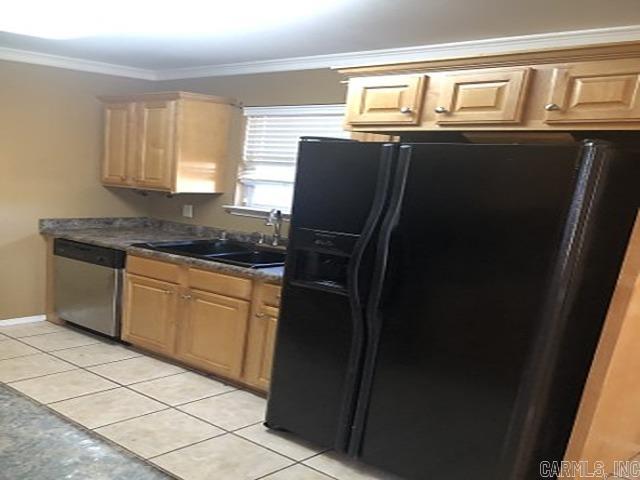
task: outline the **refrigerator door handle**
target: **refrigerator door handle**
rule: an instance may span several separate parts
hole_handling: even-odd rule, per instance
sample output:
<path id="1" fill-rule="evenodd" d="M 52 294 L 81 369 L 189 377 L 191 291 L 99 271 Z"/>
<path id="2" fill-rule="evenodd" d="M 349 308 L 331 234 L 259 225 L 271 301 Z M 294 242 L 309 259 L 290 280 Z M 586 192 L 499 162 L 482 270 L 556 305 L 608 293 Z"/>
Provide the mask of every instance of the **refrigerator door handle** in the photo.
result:
<path id="1" fill-rule="evenodd" d="M 348 365 L 345 394 L 340 422 L 343 428 L 339 429 L 336 445 L 337 449 L 346 451 L 349 445 L 351 428 L 357 397 L 357 388 L 360 382 L 360 374 L 367 334 L 362 296 L 361 273 L 362 260 L 378 228 L 387 200 L 387 192 L 392 174 L 396 151 L 396 145 L 383 145 L 380 161 L 380 168 L 377 180 L 376 191 L 369 214 L 366 220 L 361 234 L 354 247 L 347 269 L 347 290 L 353 323 L 352 346 Z"/>
<path id="2" fill-rule="evenodd" d="M 371 287 L 371 292 L 366 310 L 366 314 L 369 330 L 374 330 L 377 323 L 374 319 L 378 314 L 382 301 L 385 280 L 387 276 L 390 249 L 393 234 L 398 224 L 402 207 L 410 160 L 411 146 L 401 146 L 397 171 L 389 203 L 388 211 L 383 221 L 380 229 L 379 240 Z"/>
<path id="3" fill-rule="evenodd" d="M 369 215 L 366 221 L 360 236 L 354 247 L 348 267 L 347 276 L 348 292 L 354 311 L 362 312 L 364 307 L 362 303 L 361 266 L 364 255 L 372 240 L 380 222 L 386 202 L 386 192 L 391 179 L 392 169 L 395 153 L 395 146 L 391 145 L 384 145 L 382 153 L 381 166 L 377 181 L 376 192 Z M 362 313 L 358 313 L 358 318 L 362 317 Z"/>
<path id="4" fill-rule="evenodd" d="M 411 146 L 403 144 L 400 148 L 396 171 L 387 212 L 381 224 L 379 235 L 370 293 L 366 308 L 367 349 L 363 364 L 358 395 L 352 428 L 352 435 L 348 450 L 350 455 L 355 456 L 359 455 L 366 420 L 368 401 L 370 395 L 378 343 L 379 334 L 382 321 L 380 317 L 380 310 L 386 277 L 392 236 L 400 217 L 410 162 L 411 152 Z"/>

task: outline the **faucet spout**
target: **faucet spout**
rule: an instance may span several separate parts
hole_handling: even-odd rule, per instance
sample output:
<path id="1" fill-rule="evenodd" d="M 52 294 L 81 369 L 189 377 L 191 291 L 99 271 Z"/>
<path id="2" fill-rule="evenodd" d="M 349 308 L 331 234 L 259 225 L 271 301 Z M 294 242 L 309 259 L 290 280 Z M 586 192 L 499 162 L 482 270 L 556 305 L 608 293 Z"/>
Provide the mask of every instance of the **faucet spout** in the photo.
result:
<path id="1" fill-rule="evenodd" d="M 267 220 L 265 223 L 268 226 L 274 226 L 274 231 L 271 244 L 273 246 L 278 246 L 280 242 L 281 238 L 282 224 L 282 212 L 277 209 L 272 209 L 269 213 Z"/>

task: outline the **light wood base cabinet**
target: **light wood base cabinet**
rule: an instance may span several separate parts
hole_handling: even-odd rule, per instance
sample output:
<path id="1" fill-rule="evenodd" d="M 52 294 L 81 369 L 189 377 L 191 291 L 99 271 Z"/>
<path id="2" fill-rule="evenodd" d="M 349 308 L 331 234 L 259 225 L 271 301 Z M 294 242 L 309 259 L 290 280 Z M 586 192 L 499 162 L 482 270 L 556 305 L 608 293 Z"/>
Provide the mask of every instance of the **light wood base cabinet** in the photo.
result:
<path id="1" fill-rule="evenodd" d="M 263 391 L 268 391 L 276 333 L 280 290 L 280 286 L 243 278 L 135 256 L 128 256 L 127 263 L 122 339 L 134 345 L 169 357 L 196 368 Z"/>
<path id="2" fill-rule="evenodd" d="M 243 360 L 249 310 L 249 302 L 197 290 L 191 290 L 185 296 L 185 305 L 178 335 L 176 357 L 188 363 L 228 378 L 240 378 L 242 371 Z"/>
<path id="3" fill-rule="evenodd" d="M 275 285 L 264 284 L 258 285 L 254 291 L 252 315 L 249 324 L 249 331 L 247 343 L 247 350 L 245 362 L 244 379 L 246 383 L 257 389 L 268 390 L 270 382 L 279 313 L 281 288 Z"/>
<path id="4" fill-rule="evenodd" d="M 178 309 L 178 285 L 167 282 L 135 275 L 126 274 L 124 298 L 125 297 L 122 336 L 124 340 L 139 346 L 159 353 L 171 355 L 174 351 L 174 341 Z"/>

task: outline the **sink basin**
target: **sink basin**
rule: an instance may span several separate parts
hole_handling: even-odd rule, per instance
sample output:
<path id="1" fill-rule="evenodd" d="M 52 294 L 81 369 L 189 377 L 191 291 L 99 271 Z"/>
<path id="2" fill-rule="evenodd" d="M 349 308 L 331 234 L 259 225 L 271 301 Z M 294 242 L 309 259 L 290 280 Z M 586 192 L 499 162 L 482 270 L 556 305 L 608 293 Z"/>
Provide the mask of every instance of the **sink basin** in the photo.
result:
<path id="1" fill-rule="evenodd" d="M 227 240 L 197 240 L 195 241 L 163 242 L 155 242 L 135 245 L 144 248 L 148 248 L 154 250 L 183 255 L 192 256 L 206 256 L 238 252 L 244 252 L 254 247 L 250 244 L 244 244 L 239 242 L 235 242 Z"/>
<path id="2" fill-rule="evenodd" d="M 286 257 L 286 253 L 264 250 L 253 250 L 255 251 L 238 252 L 215 255 L 211 255 L 215 261 L 253 268 L 264 268 L 280 266 L 284 265 Z"/>
<path id="3" fill-rule="evenodd" d="M 251 243 L 246 243 L 228 240 L 196 240 L 194 241 L 164 242 L 152 242 L 133 245 L 137 247 L 196 258 L 206 259 L 249 268 L 264 268 L 275 267 L 284 265 L 286 257 L 284 252 L 269 250 L 268 247 L 262 249 Z"/>

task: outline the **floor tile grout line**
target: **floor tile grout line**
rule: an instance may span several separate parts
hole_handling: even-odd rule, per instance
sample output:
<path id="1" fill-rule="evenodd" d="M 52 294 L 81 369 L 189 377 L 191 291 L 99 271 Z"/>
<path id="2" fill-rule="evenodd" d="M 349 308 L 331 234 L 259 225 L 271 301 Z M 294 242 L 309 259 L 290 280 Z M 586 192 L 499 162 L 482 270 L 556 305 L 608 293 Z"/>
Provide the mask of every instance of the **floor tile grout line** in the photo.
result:
<path id="1" fill-rule="evenodd" d="M 82 394 L 76 396 L 54 401 L 48 402 L 43 402 L 21 391 L 25 395 L 32 398 L 38 402 L 43 405 L 48 406 L 66 401 L 85 397 L 96 394 L 111 391 L 120 388 L 119 386 L 115 386 L 106 389 Z M 60 373 L 66 373 L 65 371 Z"/>
<path id="2" fill-rule="evenodd" d="M 236 437 L 247 441 L 255 445 L 259 446 L 263 448 L 279 455 L 295 463 L 301 462 L 300 461 L 287 455 L 275 450 L 272 448 L 259 443 L 251 439 L 242 436 L 237 434 L 233 431 L 232 431 L 228 433 Z"/>
<path id="3" fill-rule="evenodd" d="M 166 455 L 188 448 L 205 442 L 214 439 L 228 434 L 228 432 L 223 431 L 218 434 L 196 442 L 167 451 L 157 455 L 152 456 L 147 458 L 148 461 L 153 461 L 153 459 L 157 459 L 159 457 Z"/>
<path id="4" fill-rule="evenodd" d="M 49 412 L 53 414 L 60 419 L 67 422 L 90 435 L 93 434 L 98 437 L 105 440 L 111 445 L 115 447 L 120 451 L 129 453 L 139 459 L 147 465 L 151 467 L 159 470 L 168 475 L 168 476 L 177 480 L 184 480 L 180 477 L 177 477 L 176 475 L 161 468 L 121 445 L 107 438 L 100 435 L 92 429 L 80 423 L 44 404 L 16 390 L 9 385 L 3 384 L 8 388 L 22 397 L 28 400 L 32 403 L 44 407 Z"/>
<path id="5" fill-rule="evenodd" d="M 125 388 L 132 392 L 137 393 L 166 407 L 166 408 L 114 422 L 110 424 L 102 425 L 98 427 L 90 428 L 79 423 L 39 401 L 32 398 L 32 400 L 52 411 L 62 418 L 68 420 L 72 423 L 79 425 L 88 432 L 93 432 L 101 438 L 105 438 L 119 447 L 133 454 L 155 468 L 159 467 L 149 460 L 163 455 L 181 450 L 205 441 L 225 435 L 232 435 L 237 438 L 244 440 L 293 462 L 283 469 L 273 471 L 254 480 L 258 480 L 290 467 L 301 464 L 331 478 L 333 477 L 321 471 L 303 463 L 326 452 L 326 450 L 310 456 L 301 460 L 297 460 L 271 448 L 235 433 L 240 430 L 263 423 L 262 421 L 240 427 L 233 430 L 229 430 L 204 419 L 191 414 L 180 409 L 178 407 L 199 401 L 231 393 L 235 391 L 242 391 L 256 395 L 245 389 L 232 386 L 219 381 L 206 375 L 203 376 L 219 382 L 234 389 L 207 397 L 173 406 L 144 393 L 128 387 L 133 385 L 169 377 L 193 371 L 189 369 L 184 369 L 185 371 L 177 373 L 133 383 L 125 385 L 90 370 L 89 369 L 100 365 L 89 366 L 85 367 L 77 366 L 71 362 L 61 359 L 60 360 L 77 367 L 68 371 L 79 369 L 98 376 L 117 385 L 116 387 L 106 390 L 85 394 L 67 399 L 70 400 L 77 398 L 84 397 L 108 391 L 116 390 L 119 388 Z M 209 438 L 189 445 L 183 446 L 174 450 L 146 459 L 133 452 L 122 445 L 118 444 L 105 437 L 95 430 L 121 423 L 168 410 L 173 410 L 187 415 L 195 419 L 217 428 L 223 432 Z M 174 365 L 173 363 L 165 362 L 161 359 L 150 356 L 140 353 L 140 356 L 154 359 L 169 365 Z M 94 344 L 84 345 L 57 350 L 58 351 L 98 344 L 107 344 L 107 342 L 100 341 Z M 40 349 L 24 342 L 21 342 L 41 352 L 59 358 L 49 352 Z M 139 357 L 131 357 L 131 358 L 108 362 L 99 365 L 115 363 Z M 42 376 L 48 376 L 63 372 L 58 372 Z M 164 472 L 166 471 L 160 467 L 159 469 Z M 67 401 L 62 399 L 60 402 Z M 50 402 L 53 404 L 58 402 Z"/>
<path id="6" fill-rule="evenodd" d="M 271 448 L 235 433 L 240 430 L 263 423 L 262 421 L 240 427 L 234 430 L 229 430 L 201 418 L 182 411 L 176 408 L 147 395 L 142 394 L 147 398 L 153 400 L 167 407 L 162 409 L 128 418 L 119 420 L 115 422 L 91 428 L 80 423 L 51 407 L 54 402 L 47 404 L 43 403 L 32 397 L 27 397 L 37 404 L 45 407 L 61 418 L 68 420 L 72 423 L 80 426 L 86 431 L 93 432 L 101 438 L 105 438 L 120 448 L 132 453 L 146 462 L 152 464 L 156 469 L 157 465 L 151 461 L 153 459 L 166 454 L 176 452 L 197 444 L 225 435 L 232 435 L 235 437 L 246 441 L 289 460 L 294 463 L 289 464 L 285 469 L 309 460 L 325 452 L 320 452 L 300 460 L 295 459 Z M 152 457 L 146 458 L 139 455 L 120 444 L 106 437 L 96 430 L 98 429 L 133 420 L 161 412 L 164 412 L 172 410 L 182 413 L 219 429 L 221 433 L 200 441 L 192 443 Z M 93 394 L 105 392 L 101 391 L 70 398 L 71 399 L 89 396 Z M 124 385 L 120 385 L 111 389 L 105 391 L 117 390 L 119 388 L 128 388 Z M 327 474 L 305 464 L 306 467 L 311 468 L 323 474 Z M 264 475 L 268 476 L 281 470 L 277 470 Z M 10 389 L 15 390 L 11 385 L 7 385 Z M 18 391 L 21 395 L 26 396 L 23 392 Z M 136 393 L 141 393 L 134 390 L 128 389 Z M 264 478 L 263 475 L 256 480 Z"/>
<path id="7" fill-rule="evenodd" d="M 173 407 L 178 409 L 181 407 L 197 402 L 204 400 L 210 399 L 228 393 L 239 390 L 235 387 L 232 387 L 235 389 L 228 391 L 222 392 L 193 400 L 188 401 L 173 405 Z"/>
<path id="8" fill-rule="evenodd" d="M 49 373 L 41 375 L 38 375 L 30 377 L 19 378 L 8 382 L 6 381 L 0 381 L 1 385 L 2 384 L 8 385 L 10 383 L 15 383 L 28 380 L 33 380 L 39 378 L 47 377 L 76 370 L 80 370 L 80 368 L 73 365 L 70 366 L 74 367 L 64 370 Z M 35 356 L 40 354 L 34 354 Z M 23 357 L 17 357 L 20 358 L 25 358 Z"/>
<path id="9" fill-rule="evenodd" d="M 164 412 L 172 409 L 170 408 L 161 408 L 163 409 L 156 410 L 142 414 L 127 418 L 122 419 L 109 423 L 95 427 L 85 427 L 92 431 L 93 431 L 99 434 L 100 433 L 96 431 L 99 429 L 112 426 L 120 423 L 124 423 L 129 421 L 134 420 L 152 415 L 157 413 Z"/>
<path id="10" fill-rule="evenodd" d="M 299 462 L 299 465 L 303 465 L 303 466 L 323 475 L 328 477 L 329 479 L 336 480 L 342 480 L 337 477 L 335 477 L 332 475 L 328 473 L 323 471 L 302 462 L 309 460 L 308 459 L 303 461 Z M 314 456 L 315 457 L 310 457 L 312 458 L 316 457 Z"/>
<path id="11" fill-rule="evenodd" d="M 77 364 L 72 361 L 63 358 L 55 355 L 55 352 L 51 352 L 52 355 L 59 359 L 75 365 L 79 368 L 87 370 L 90 368 L 92 368 L 104 365 L 115 363 L 122 361 L 131 359 L 138 358 L 143 355 L 133 357 L 129 357 L 122 359 L 116 360 L 112 360 L 102 363 L 94 364 L 83 366 Z M 78 348 L 83 348 L 81 347 L 75 347 Z M 55 351 L 58 352 L 60 351 Z"/>
<path id="12" fill-rule="evenodd" d="M 63 333 L 64 329 L 59 331 L 48 332 L 30 335 L 26 335 L 18 337 L 14 337 L 10 335 L 6 334 L 2 334 L 5 336 L 9 339 L 13 339 L 18 340 L 22 338 L 27 338 L 39 336 L 49 335 L 59 333 Z"/>

